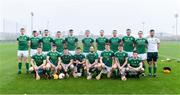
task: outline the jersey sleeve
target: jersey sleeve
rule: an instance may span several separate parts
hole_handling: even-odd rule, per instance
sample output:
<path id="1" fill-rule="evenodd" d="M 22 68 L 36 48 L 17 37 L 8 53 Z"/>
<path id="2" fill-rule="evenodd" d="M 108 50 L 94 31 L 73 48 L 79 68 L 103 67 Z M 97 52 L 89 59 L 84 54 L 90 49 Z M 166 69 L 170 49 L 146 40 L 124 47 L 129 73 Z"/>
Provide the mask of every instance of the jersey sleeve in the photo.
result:
<path id="1" fill-rule="evenodd" d="M 95 40 L 91 38 L 91 43 L 95 42 L 93 41 Z"/>
<path id="2" fill-rule="evenodd" d="M 97 60 L 99 56 L 98 53 L 96 53 L 95 57 Z"/>
<path id="3" fill-rule="evenodd" d="M 82 43 L 84 43 L 84 39 L 82 39 Z"/>

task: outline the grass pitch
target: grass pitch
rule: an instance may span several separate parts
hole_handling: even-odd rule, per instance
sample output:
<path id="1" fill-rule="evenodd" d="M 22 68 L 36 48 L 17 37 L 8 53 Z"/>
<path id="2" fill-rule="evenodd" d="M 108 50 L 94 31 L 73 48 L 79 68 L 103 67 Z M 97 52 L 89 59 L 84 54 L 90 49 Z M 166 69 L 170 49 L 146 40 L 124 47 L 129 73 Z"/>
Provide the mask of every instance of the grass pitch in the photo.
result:
<path id="1" fill-rule="evenodd" d="M 140 79 L 134 78 L 130 78 L 126 80 L 128 81 L 122 81 L 119 79 L 107 79 L 105 78 L 101 80 L 86 80 L 86 78 L 82 78 L 76 79 L 72 78 L 64 80 L 41 80 L 37 81 L 34 79 L 32 74 L 25 74 L 25 65 L 23 65 L 23 71 L 21 75 L 17 75 L 17 62 L 16 51 L 17 47 L 15 43 L 0 43 L 0 94 L 55 94 L 83 94 L 81 93 L 88 94 L 142 94 L 180 94 L 180 63 L 177 62 L 178 59 L 180 59 L 180 42 L 163 42 L 162 41 L 161 46 L 159 53 L 160 53 L 160 57 L 158 63 L 157 78 L 151 78 L 147 76 L 145 77 L 141 77 Z M 169 74 L 165 74 L 161 71 L 164 66 L 168 66 L 172 68 L 172 72 Z M 162 60 L 166 60 L 167 58 L 174 59 L 170 61 L 160 61 Z M 148 66 L 146 62 L 146 67 L 147 67 Z M 146 68 L 146 72 L 147 72 L 147 68 Z"/>

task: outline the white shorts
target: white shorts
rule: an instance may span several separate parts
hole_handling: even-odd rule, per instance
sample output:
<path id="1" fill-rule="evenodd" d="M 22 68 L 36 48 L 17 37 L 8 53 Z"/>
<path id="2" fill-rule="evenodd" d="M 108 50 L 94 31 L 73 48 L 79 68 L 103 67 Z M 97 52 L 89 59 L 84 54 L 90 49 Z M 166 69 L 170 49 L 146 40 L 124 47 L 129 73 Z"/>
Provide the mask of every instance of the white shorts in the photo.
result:
<path id="1" fill-rule="evenodd" d="M 43 51 L 42 54 L 47 55 L 49 51 Z"/>
<path id="2" fill-rule="evenodd" d="M 142 60 L 146 60 L 147 58 L 147 54 L 145 53 L 143 54 L 138 54 L 138 55 Z"/>
<path id="3" fill-rule="evenodd" d="M 101 51 L 97 50 L 98 56 L 101 56 L 101 53 L 104 51 Z"/>
<path id="4" fill-rule="evenodd" d="M 17 52 L 17 56 L 20 57 L 28 57 L 28 50 L 22 51 L 24 50 L 18 50 Z"/>
<path id="5" fill-rule="evenodd" d="M 35 49 L 31 49 L 30 51 L 30 55 L 31 57 L 37 53 L 37 50 Z"/>
<path id="6" fill-rule="evenodd" d="M 69 51 L 70 54 L 74 55 L 75 53 L 75 51 Z"/>
<path id="7" fill-rule="evenodd" d="M 106 74 L 109 72 L 111 72 L 109 71 L 113 68 L 105 65 L 104 64 L 105 68 L 103 69 L 103 73 Z"/>
<path id="8" fill-rule="evenodd" d="M 132 57 L 133 56 L 133 52 L 126 52 L 128 53 L 128 57 Z"/>

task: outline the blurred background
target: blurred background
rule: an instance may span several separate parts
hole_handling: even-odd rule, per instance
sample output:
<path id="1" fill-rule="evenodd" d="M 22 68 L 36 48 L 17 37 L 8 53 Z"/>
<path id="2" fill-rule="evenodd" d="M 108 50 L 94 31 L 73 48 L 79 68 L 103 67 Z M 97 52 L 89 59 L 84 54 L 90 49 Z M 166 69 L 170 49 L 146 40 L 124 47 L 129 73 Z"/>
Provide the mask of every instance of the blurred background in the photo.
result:
<path id="1" fill-rule="evenodd" d="M 56 31 L 61 31 L 64 36 L 68 35 L 68 30 L 73 29 L 75 33 L 74 34 L 80 38 L 82 38 L 86 29 L 91 30 L 92 36 L 97 37 L 101 29 L 105 30 L 105 35 L 109 37 L 111 36 L 113 30 L 118 30 L 118 34 L 121 36 L 125 35 L 127 27 L 128 28 L 132 29 L 132 35 L 136 37 L 139 30 L 143 31 L 146 38 L 150 29 L 155 29 L 156 35 L 162 40 L 171 40 L 176 41 L 180 40 L 180 21 L 179 17 L 180 13 L 180 0 L 0 0 L 0 40 L 3 41 L 7 40 L 12 41 L 16 40 L 17 36 L 19 35 L 19 31 L 21 27 L 25 27 L 27 31 L 27 35 L 31 36 L 32 30 L 42 31 L 47 28 L 50 32 L 51 36 L 55 35 Z"/>

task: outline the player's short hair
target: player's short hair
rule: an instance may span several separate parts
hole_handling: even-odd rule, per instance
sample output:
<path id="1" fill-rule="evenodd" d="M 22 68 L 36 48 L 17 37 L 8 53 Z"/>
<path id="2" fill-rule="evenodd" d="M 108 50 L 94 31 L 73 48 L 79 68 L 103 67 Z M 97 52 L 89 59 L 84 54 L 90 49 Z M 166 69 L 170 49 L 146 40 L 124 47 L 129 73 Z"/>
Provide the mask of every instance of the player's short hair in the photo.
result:
<path id="1" fill-rule="evenodd" d="M 121 44 L 117 47 L 123 47 L 123 44 Z"/>
<path id="2" fill-rule="evenodd" d="M 101 28 L 100 32 L 104 32 L 103 28 L 102 30 Z"/>
<path id="3" fill-rule="evenodd" d="M 69 32 L 73 32 L 75 30 L 71 29 L 70 28 Z"/>
<path id="4" fill-rule="evenodd" d="M 34 29 L 33 34 L 38 32 L 35 30 Z"/>
<path id="5" fill-rule="evenodd" d="M 21 28 L 20 30 L 23 31 L 21 30 L 25 30 L 25 28 Z"/>
<path id="6" fill-rule="evenodd" d="M 64 50 L 68 50 L 67 46 L 66 48 L 65 46 Z"/>
<path id="7" fill-rule="evenodd" d="M 56 44 L 52 44 L 53 47 L 56 47 Z"/>
<path id="8" fill-rule="evenodd" d="M 90 30 L 85 30 L 85 32 L 90 32 Z"/>
<path id="9" fill-rule="evenodd" d="M 76 50 L 80 49 L 81 51 L 81 48 L 79 47 L 77 47 Z"/>
<path id="10" fill-rule="evenodd" d="M 137 53 L 136 49 L 135 51 L 134 49 L 133 53 Z"/>
<path id="11" fill-rule="evenodd" d="M 117 30 L 113 30 L 113 33 L 117 33 Z"/>
<path id="12" fill-rule="evenodd" d="M 36 48 L 41 48 L 42 50 L 42 46 L 40 45 Z"/>
<path id="13" fill-rule="evenodd" d="M 104 44 L 109 46 L 111 44 L 109 43 Z"/>
<path id="14" fill-rule="evenodd" d="M 61 33 L 61 31 L 57 31 L 57 33 Z"/>
<path id="15" fill-rule="evenodd" d="M 138 33 L 143 33 L 143 31 L 139 31 Z"/>
<path id="16" fill-rule="evenodd" d="M 155 30 L 153 29 L 151 29 L 150 32 L 155 32 Z"/>
<path id="17" fill-rule="evenodd" d="M 131 31 L 131 29 L 126 29 L 126 31 Z"/>
<path id="18" fill-rule="evenodd" d="M 47 28 L 46 30 L 45 28 L 44 32 L 48 32 Z"/>

